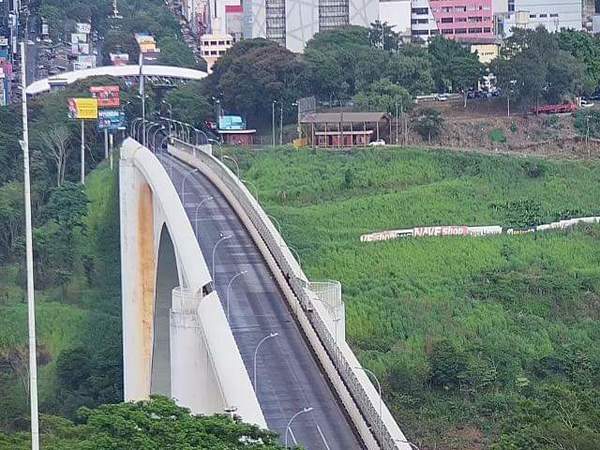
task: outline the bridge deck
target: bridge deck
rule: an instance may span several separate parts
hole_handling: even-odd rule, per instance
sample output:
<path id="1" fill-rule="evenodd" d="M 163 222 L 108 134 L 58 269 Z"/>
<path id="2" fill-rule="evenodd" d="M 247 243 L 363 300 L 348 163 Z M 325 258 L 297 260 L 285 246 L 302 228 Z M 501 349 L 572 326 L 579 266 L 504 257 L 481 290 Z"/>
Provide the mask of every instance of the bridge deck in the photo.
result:
<path id="1" fill-rule="evenodd" d="M 304 407 L 313 407 L 314 411 L 298 416 L 292 426 L 288 441 L 312 450 L 354 450 L 362 447 L 350 423 L 303 337 L 269 268 L 248 232 L 225 198 L 209 180 L 198 172 L 187 177 L 185 183 L 185 206 L 192 225 L 197 232 L 198 241 L 211 271 L 213 248 L 220 236 L 232 234 L 232 238 L 221 243 L 216 251 L 216 288 L 226 311 L 227 286 L 232 277 L 244 270 L 249 272 L 237 278 L 230 288 L 230 320 L 232 331 L 248 373 L 252 379 L 255 349 L 260 339 L 275 331 L 280 335 L 268 340 L 261 345 L 257 361 L 258 399 L 269 428 L 279 433 L 283 442 L 287 424 L 290 418 Z M 181 198 L 183 177 L 193 169 L 168 155 L 160 156 Z M 198 209 L 196 221 L 196 207 L 206 196 L 214 196 Z"/>

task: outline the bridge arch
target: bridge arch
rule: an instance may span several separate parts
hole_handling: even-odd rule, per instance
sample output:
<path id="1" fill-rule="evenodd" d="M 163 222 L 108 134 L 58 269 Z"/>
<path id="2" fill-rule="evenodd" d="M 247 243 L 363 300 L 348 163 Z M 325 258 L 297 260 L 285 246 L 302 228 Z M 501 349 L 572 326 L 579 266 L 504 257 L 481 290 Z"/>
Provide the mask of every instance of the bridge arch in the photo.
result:
<path id="1" fill-rule="evenodd" d="M 255 395 L 217 294 L 212 288 L 212 280 L 190 222 L 173 184 L 155 155 L 132 139 L 127 139 L 121 148 L 120 177 L 121 248 L 124 360 L 124 393 L 126 401 L 146 399 L 152 392 L 169 395 L 196 413 L 221 413 L 233 407 L 244 420 L 266 428 L 266 423 Z"/>

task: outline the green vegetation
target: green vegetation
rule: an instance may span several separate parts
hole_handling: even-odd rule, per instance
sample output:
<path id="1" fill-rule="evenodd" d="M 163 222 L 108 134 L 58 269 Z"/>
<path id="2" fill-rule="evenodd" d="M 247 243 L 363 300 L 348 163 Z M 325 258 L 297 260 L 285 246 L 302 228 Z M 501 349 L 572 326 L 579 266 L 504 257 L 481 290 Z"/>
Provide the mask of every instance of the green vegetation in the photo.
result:
<path id="1" fill-rule="evenodd" d="M 81 408 L 78 413 L 78 424 L 62 418 L 51 416 L 42 416 L 41 424 L 43 448 L 50 450 L 125 449 L 144 449 L 177 450 L 181 449 L 214 450 L 242 449 L 253 450 L 280 450 L 284 448 L 279 444 L 275 434 L 241 422 L 224 415 L 217 415 L 209 417 L 191 415 L 189 410 L 176 406 L 174 402 L 164 397 L 157 396 L 146 402 L 105 405 L 95 409 Z M 6 435 L 0 434 L 0 449 L 25 450 L 31 447 L 27 433 Z"/>
<path id="2" fill-rule="evenodd" d="M 364 365 L 376 372 L 383 385 L 384 396 L 405 433 L 422 448 L 466 448 L 491 447 L 501 449 L 596 448 L 600 438 L 600 226 L 582 226 L 570 231 L 480 238 L 441 237 L 362 243 L 358 239 L 362 233 L 380 230 L 451 224 L 526 226 L 567 217 L 600 214 L 600 164 L 595 164 L 407 150 L 361 150 L 349 153 L 282 150 L 236 153 L 245 177 L 257 185 L 263 205 L 281 223 L 286 240 L 298 250 L 310 279 L 340 279 L 346 304 L 347 338 Z"/>
<path id="3" fill-rule="evenodd" d="M 501 129 L 495 128 L 496 129 L 492 129 L 489 133 L 489 137 L 492 143 L 506 143 L 507 139 L 504 133 Z"/>

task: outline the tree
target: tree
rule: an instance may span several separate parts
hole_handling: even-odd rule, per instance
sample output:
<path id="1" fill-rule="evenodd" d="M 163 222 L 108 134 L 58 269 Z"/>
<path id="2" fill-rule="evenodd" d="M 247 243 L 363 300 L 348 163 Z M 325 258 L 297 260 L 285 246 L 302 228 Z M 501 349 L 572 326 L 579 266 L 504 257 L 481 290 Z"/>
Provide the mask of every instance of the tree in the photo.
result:
<path id="1" fill-rule="evenodd" d="M 355 103 L 357 107 L 363 110 L 370 110 L 383 111 L 395 114 L 398 108 L 404 111 L 412 110 L 413 102 L 412 98 L 406 89 L 398 85 L 393 83 L 387 79 L 383 79 L 373 83 L 365 90 L 358 93 L 354 98 Z"/>
<path id="2" fill-rule="evenodd" d="M 415 127 L 418 133 L 430 144 L 432 139 L 439 135 L 443 127 L 443 119 L 440 112 L 431 108 L 425 108 L 419 112 L 419 114 L 416 119 L 416 125 Z"/>
<path id="3" fill-rule="evenodd" d="M 201 416 L 192 415 L 188 409 L 177 406 L 172 400 L 159 396 L 154 396 L 149 401 L 133 402 L 101 406 L 95 409 L 81 408 L 77 425 L 65 419 L 49 416 L 42 416 L 41 422 L 42 438 L 48 450 L 128 449 L 150 449 L 173 450 L 181 449 L 212 450 L 244 449 L 251 450 L 283 450 L 276 434 L 225 415 Z M 27 449 L 30 444 L 24 435 L 10 435 L 0 434 L 0 443 L 9 442 L 11 449 L 18 450 Z"/>
<path id="4" fill-rule="evenodd" d="M 584 31 L 564 30 L 557 34 L 559 48 L 573 56 L 580 63 L 585 64 L 587 91 L 594 92 L 597 90 L 600 83 L 600 39 L 597 35 L 593 35 Z"/>
<path id="5" fill-rule="evenodd" d="M 284 106 L 284 112 L 289 112 L 293 109 L 292 104 L 298 98 L 306 95 L 307 91 L 306 66 L 299 56 L 280 46 L 261 46 L 253 49 L 238 58 L 230 64 L 218 81 L 218 92 L 222 92 L 222 103 L 224 108 L 246 117 L 250 123 L 266 122 L 271 115 L 272 101 L 280 101 Z"/>
<path id="6" fill-rule="evenodd" d="M 570 54 L 560 50 L 557 35 L 549 33 L 542 27 L 535 30 L 516 30 L 512 37 L 507 39 L 499 57 L 492 65 L 497 76 L 499 85 L 506 89 L 526 107 L 533 103 L 538 104 L 541 99 L 555 103 L 586 92 L 590 90 L 590 83 L 583 64 Z"/>
<path id="7" fill-rule="evenodd" d="M 368 33 L 371 46 L 388 51 L 395 51 L 398 47 L 398 34 L 393 31 L 394 27 L 389 25 L 387 22 L 383 22 L 376 20 L 371 26 Z"/>
<path id="8" fill-rule="evenodd" d="M 173 119 L 188 123 L 200 129 L 204 127 L 204 121 L 214 116 L 212 106 L 204 91 L 203 83 L 195 81 L 178 87 L 170 91 L 165 99 L 172 108 L 170 111 L 166 105 L 163 109 L 163 115 L 167 116 L 172 113 Z"/>
<path id="9" fill-rule="evenodd" d="M 433 70 L 433 74 L 437 89 L 442 92 L 457 92 L 462 89 L 466 89 L 474 86 L 481 75 L 483 70 L 483 66 L 479 61 L 477 54 L 471 52 L 462 46 L 459 42 L 447 39 L 441 36 L 436 36 L 430 42 L 428 46 L 428 51 L 432 59 Z"/>
<path id="10" fill-rule="evenodd" d="M 22 232 L 24 223 L 23 196 L 22 185 L 15 181 L 6 184 L 0 187 L 0 262 L 5 262 L 13 252 Z"/>
<path id="11" fill-rule="evenodd" d="M 81 228 L 84 224 L 83 219 L 87 214 L 88 199 L 84 189 L 78 184 L 66 181 L 63 185 L 53 190 L 45 209 L 45 214 L 48 219 L 55 222 L 60 226 L 70 232 L 77 227 Z"/>
<path id="12" fill-rule="evenodd" d="M 56 167 L 56 183 L 59 187 L 64 183 L 67 164 L 67 162 L 72 150 L 71 141 L 72 136 L 70 130 L 65 126 L 60 126 L 47 129 L 40 133 L 40 138 L 44 146 L 52 156 Z"/>
<path id="13" fill-rule="evenodd" d="M 161 50 L 159 58 L 159 64 L 181 67 L 197 68 L 197 65 L 193 52 L 183 41 L 172 36 L 168 36 L 158 40 L 158 45 Z"/>
<path id="14" fill-rule="evenodd" d="M 403 49 L 401 51 L 391 56 L 387 63 L 386 67 L 381 75 L 393 82 L 398 84 L 406 89 L 413 95 L 419 95 L 430 94 L 434 88 L 434 80 L 432 74 L 432 70 L 431 59 L 426 55 L 413 55 Z"/>

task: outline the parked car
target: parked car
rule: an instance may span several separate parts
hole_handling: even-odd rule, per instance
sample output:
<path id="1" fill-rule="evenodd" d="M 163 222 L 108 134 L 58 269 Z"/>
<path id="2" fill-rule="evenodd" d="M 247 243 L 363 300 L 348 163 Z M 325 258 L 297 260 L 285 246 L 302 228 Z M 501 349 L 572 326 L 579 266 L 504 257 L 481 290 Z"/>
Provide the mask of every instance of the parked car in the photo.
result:
<path id="1" fill-rule="evenodd" d="M 448 100 L 448 94 L 437 94 L 436 96 L 436 100 L 444 102 Z"/>
<path id="2" fill-rule="evenodd" d="M 590 108 L 594 106 L 594 103 L 588 100 L 584 99 L 582 99 L 581 102 L 581 107 L 584 108 Z"/>
<path id="3" fill-rule="evenodd" d="M 376 140 L 369 143 L 368 146 L 372 147 L 381 146 L 385 146 L 386 144 L 384 140 L 380 139 L 378 140 Z"/>

